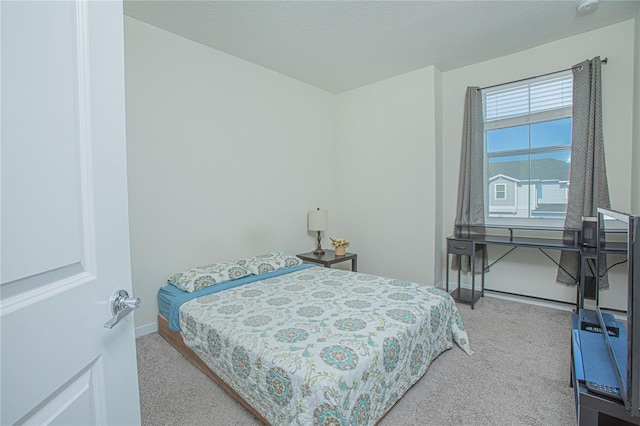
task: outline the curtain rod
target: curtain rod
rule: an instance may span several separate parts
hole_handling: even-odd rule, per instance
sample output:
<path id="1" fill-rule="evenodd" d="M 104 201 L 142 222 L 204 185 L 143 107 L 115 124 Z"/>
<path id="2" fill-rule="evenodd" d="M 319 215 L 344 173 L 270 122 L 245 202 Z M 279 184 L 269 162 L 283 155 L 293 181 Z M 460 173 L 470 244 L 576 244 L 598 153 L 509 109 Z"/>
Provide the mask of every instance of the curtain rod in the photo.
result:
<path id="1" fill-rule="evenodd" d="M 483 90 L 491 88 L 505 85 L 520 82 L 529 80 L 550 75 L 559 73 L 572 70 L 575 68 L 582 68 L 582 65 L 577 65 L 570 68 L 565 69 L 557 71 L 547 73 L 531 77 L 521 79 L 512 81 L 511 82 L 503 83 L 498 84 L 484 87 L 477 89 L 477 91 Z M 606 57 L 600 61 L 604 64 L 608 63 L 608 58 Z"/>

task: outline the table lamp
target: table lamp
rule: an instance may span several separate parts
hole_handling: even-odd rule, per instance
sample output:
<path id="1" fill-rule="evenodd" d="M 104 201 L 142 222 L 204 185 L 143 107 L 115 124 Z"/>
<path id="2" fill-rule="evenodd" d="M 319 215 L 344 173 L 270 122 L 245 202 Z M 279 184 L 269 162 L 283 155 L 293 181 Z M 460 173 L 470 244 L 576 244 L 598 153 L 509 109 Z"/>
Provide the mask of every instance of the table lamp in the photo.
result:
<path id="1" fill-rule="evenodd" d="M 312 252 L 316 255 L 322 255 L 326 253 L 321 247 L 321 231 L 324 231 L 328 229 L 328 212 L 325 210 L 320 210 L 318 207 L 317 210 L 312 210 L 308 212 L 308 231 L 317 231 L 317 248 Z"/>

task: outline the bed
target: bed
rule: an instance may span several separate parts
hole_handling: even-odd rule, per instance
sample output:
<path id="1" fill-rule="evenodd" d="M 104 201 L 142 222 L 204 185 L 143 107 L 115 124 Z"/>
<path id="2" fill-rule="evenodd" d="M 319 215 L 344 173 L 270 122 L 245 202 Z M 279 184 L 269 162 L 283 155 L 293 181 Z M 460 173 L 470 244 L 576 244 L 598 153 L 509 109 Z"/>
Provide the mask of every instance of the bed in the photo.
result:
<path id="1" fill-rule="evenodd" d="M 239 260 L 225 266 L 231 273 L 214 278 L 206 274 L 205 286 L 195 285 L 189 292 L 179 287 L 174 280 L 159 291 L 159 329 L 162 336 L 263 422 L 269 424 L 352 424 L 359 425 L 376 424 L 409 388 L 423 376 L 432 360 L 455 344 L 471 355 L 467 334 L 453 299 L 444 291 L 412 282 L 300 263 L 295 257 L 280 253 Z M 203 277 L 202 266 L 200 271 L 186 271 L 173 276 L 184 279 L 188 274 L 192 283 Z"/>

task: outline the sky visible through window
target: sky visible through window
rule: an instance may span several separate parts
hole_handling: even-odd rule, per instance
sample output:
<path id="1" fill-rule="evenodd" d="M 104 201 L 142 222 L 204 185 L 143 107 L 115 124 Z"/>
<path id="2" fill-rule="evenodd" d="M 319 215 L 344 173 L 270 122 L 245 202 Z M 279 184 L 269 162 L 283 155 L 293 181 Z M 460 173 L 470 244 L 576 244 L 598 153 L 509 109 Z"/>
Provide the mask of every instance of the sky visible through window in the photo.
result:
<path id="1" fill-rule="evenodd" d="M 571 118 L 565 118 L 563 119 L 550 121 L 528 125 L 511 127 L 488 131 L 486 134 L 488 154 L 498 154 L 502 152 L 511 151 L 550 147 L 571 147 Z M 554 153 L 553 158 L 569 161 L 567 157 L 567 152 L 561 152 Z M 496 156 L 493 161 L 500 161 Z"/>

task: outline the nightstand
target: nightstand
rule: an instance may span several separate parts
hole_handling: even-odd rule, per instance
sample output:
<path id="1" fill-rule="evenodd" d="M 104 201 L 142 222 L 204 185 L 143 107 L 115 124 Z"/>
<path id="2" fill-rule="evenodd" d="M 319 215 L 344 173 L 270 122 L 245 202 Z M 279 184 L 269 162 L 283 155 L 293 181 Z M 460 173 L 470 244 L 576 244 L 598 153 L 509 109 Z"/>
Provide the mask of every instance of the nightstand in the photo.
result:
<path id="1" fill-rule="evenodd" d="M 347 253 L 342 256 L 336 256 L 334 250 L 325 250 L 325 254 L 321 255 L 316 255 L 312 252 L 304 253 L 296 256 L 306 262 L 316 263 L 325 267 L 330 268 L 332 264 L 334 264 L 349 260 L 351 261 L 351 269 L 353 272 L 357 272 L 357 254 L 353 253 Z"/>

